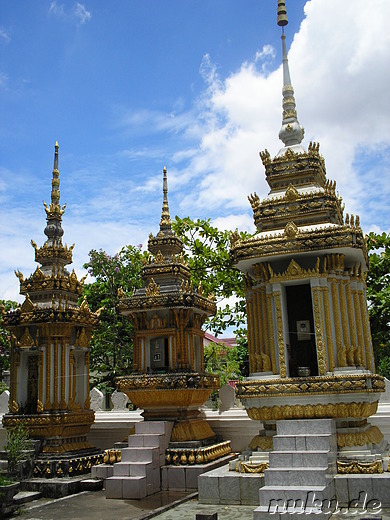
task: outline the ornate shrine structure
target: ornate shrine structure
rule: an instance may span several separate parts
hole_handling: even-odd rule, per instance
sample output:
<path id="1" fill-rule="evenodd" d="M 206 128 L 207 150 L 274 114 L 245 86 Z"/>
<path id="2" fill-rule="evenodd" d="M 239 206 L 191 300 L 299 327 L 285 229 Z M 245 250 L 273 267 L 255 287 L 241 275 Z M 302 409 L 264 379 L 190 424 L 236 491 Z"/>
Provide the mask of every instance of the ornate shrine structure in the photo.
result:
<path id="1" fill-rule="evenodd" d="M 237 385 L 238 394 L 250 418 L 264 422 L 266 434 L 255 438 L 253 447 L 271 451 L 276 422 L 283 419 L 334 419 L 337 426 L 338 472 L 349 472 L 352 460 L 366 462 L 360 466 L 360 472 L 382 472 L 382 456 L 387 444 L 378 428 L 369 424 L 368 418 L 376 412 L 380 395 L 385 388 L 383 377 L 376 375 L 365 292 L 365 276 L 368 266 L 367 248 L 358 216 L 344 214 L 344 205 L 336 190 L 336 183 L 327 179 L 324 160 L 319 151 L 319 144 L 311 142 L 307 149 L 301 144 L 305 131 L 298 121 L 286 50 L 284 30 L 282 34 L 283 58 L 283 119 L 279 137 L 284 145 L 273 159 L 267 150 L 260 153 L 270 191 L 262 201 L 256 193 L 249 197 L 258 233 L 243 242 L 237 233 L 232 237 L 231 256 L 234 263 L 245 275 L 248 327 L 250 377 Z M 284 1 L 278 1 L 278 26 L 288 25 Z"/>
<path id="2" fill-rule="evenodd" d="M 216 306 L 212 298 L 204 296 L 201 285 L 195 290 L 190 279 L 190 270 L 182 254 L 183 245 L 172 229 L 168 203 L 167 170 L 163 169 L 163 204 L 159 231 L 156 236 L 149 235 L 148 250 L 151 254 L 149 262 L 144 264 L 141 275 L 145 286 L 136 290 L 133 295 L 127 296 L 123 293 L 120 302 L 120 311 L 130 319 L 134 329 L 133 374 L 117 379 L 118 389 L 127 394 L 132 403 L 144 410 L 143 415 L 146 421 L 154 420 L 174 422 L 170 442 L 197 441 L 208 442 L 216 437 L 206 421 L 199 417 L 199 408 L 206 401 L 213 390 L 219 388 L 218 376 L 204 373 L 203 332 L 202 326 L 206 318 L 216 313 Z"/>
<path id="3" fill-rule="evenodd" d="M 70 248 L 62 243 L 63 230 L 61 224 L 65 206 L 60 205 L 58 158 L 58 143 L 56 143 L 52 176 L 51 203 L 49 207 L 44 203 L 47 219 L 45 233 L 47 240 L 41 248 L 31 241 L 35 251 L 35 261 L 41 264 L 26 280 L 18 270 L 16 274 L 20 281 L 20 293 L 25 296 L 25 302 L 20 307 L 3 315 L 3 324 L 11 332 L 11 345 L 10 396 L 9 413 L 3 416 L 4 427 L 9 429 L 22 424 L 28 431 L 31 438 L 41 441 L 39 460 L 34 461 L 33 476 L 53 477 L 90 471 L 91 465 L 98 462 L 97 450 L 87 441 L 87 435 L 94 420 L 94 412 L 90 410 L 89 387 L 89 348 L 92 330 L 98 324 L 98 316 L 91 312 L 85 298 L 79 306 L 77 302 L 82 294 L 83 279 L 79 281 L 74 271 L 70 272 L 65 267 L 72 262 L 73 244 Z"/>

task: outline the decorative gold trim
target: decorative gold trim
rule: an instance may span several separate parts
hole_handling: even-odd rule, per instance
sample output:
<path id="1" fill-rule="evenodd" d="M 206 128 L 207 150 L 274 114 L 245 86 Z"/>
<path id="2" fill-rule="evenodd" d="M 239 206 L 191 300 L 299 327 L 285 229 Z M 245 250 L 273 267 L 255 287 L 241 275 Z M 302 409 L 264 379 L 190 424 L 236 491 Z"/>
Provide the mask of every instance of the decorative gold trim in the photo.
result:
<path id="1" fill-rule="evenodd" d="M 385 390 L 385 382 L 382 376 L 375 374 L 368 374 L 366 375 L 342 375 L 320 376 L 285 378 L 274 379 L 255 381 L 248 380 L 237 382 L 236 387 L 237 397 L 241 399 L 262 398 L 272 398 L 282 396 L 290 396 L 330 394 L 353 394 L 358 393 L 377 394 Z"/>
<path id="2" fill-rule="evenodd" d="M 362 462 L 355 460 L 349 461 L 345 461 L 337 460 L 337 474 L 383 474 L 383 466 L 381 460 L 377 460 L 373 462 Z"/>
<path id="3" fill-rule="evenodd" d="M 240 461 L 235 470 L 241 473 L 263 474 L 264 474 L 264 471 L 269 468 L 269 464 L 268 462 L 260 463 L 257 464 L 244 462 Z"/>
<path id="4" fill-rule="evenodd" d="M 281 306 L 281 296 L 279 292 L 274 292 L 274 297 L 276 316 L 278 343 L 279 358 L 280 374 L 281 378 L 285 378 L 287 376 L 285 354 L 285 348 L 284 341 L 283 326 Z"/>
<path id="5" fill-rule="evenodd" d="M 326 336 L 327 351 L 328 355 L 329 363 L 329 370 L 333 371 L 335 367 L 334 350 L 333 341 L 333 337 L 331 323 L 330 305 L 329 296 L 329 289 L 328 285 L 325 287 L 323 287 L 324 305 L 325 318 Z"/>
<path id="6" fill-rule="evenodd" d="M 247 413 L 250 419 L 264 421 L 288 419 L 330 418 L 366 418 L 376 413 L 377 409 L 378 401 L 373 403 L 334 403 L 310 405 L 291 405 L 267 407 L 255 408 L 248 408 Z"/>
<path id="7" fill-rule="evenodd" d="M 177 465 L 175 466 L 183 465 L 204 464 L 228 455 L 232 452 L 229 440 L 223 442 L 206 447 L 194 449 L 189 448 L 173 449 L 167 449 L 166 454 L 165 461 L 167 465 Z"/>
<path id="8" fill-rule="evenodd" d="M 145 296 L 149 297 L 158 296 L 160 295 L 160 286 L 156 284 L 156 283 L 153 278 L 151 278 L 147 287 L 145 287 Z"/>
<path id="9" fill-rule="evenodd" d="M 260 449 L 263 451 L 272 451 L 273 449 L 273 437 L 271 436 L 257 435 L 250 441 L 249 446 L 249 448 L 254 451 Z"/>
<path id="10" fill-rule="evenodd" d="M 322 311 L 321 306 L 322 302 L 321 297 L 321 287 L 312 287 L 314 318 L 315 333 L 316 351 L 317 349 L 318 367 L 320 377 L 326 373 L 326 362 L 324 348 L 323 329 L 324 331 L 322 316 Z"/>
<path id="11" fill-rule="evenodd" d="M 380 429 L 376 426 L 371 426 L 368 430 L 361 432 L 337 433 L 337 443 L 339 448 L 349 447 L 356 446 L 363 446 L 367 444 L 372 444 L 379 445 L 382 441 L 384 437 Z"/>
<path id="12" fill-rule="evenodd" d="M 267 324 L 269 331 L 268 337 L 269 339 L 269 345 L 271 357 L 272 369 L 273 374 L 277 374 L 277 369 L 275 353 L 274 329 L 273 325 L 272 312 L 272 294 L 266 294 L 267 318 Z M 249 329 L 249 324 L 248 327 Z"/>

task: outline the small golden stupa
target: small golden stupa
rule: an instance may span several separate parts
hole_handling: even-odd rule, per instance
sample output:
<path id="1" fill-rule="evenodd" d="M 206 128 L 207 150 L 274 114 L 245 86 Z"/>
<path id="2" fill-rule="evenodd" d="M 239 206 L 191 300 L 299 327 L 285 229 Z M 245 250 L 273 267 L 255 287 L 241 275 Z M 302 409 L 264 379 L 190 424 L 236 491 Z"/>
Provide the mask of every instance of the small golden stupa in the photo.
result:
<path id="1" fill-rule="evenodd" d="M 144 287 L 136 290 L 132 296 L 123 295 L 120 301 L 120 311 L 130 319 L 134 329 L 133 374 L 117 379 L 118 389 L 127 394 L 132 403 L 144 410 L 143 415 L 146 420 L 174 421 L 171 442 L 192 441 L 204 441 L 215 437 L 208 423 L 199 417 L 199 408 L 208 398 L 211 392 L 219 387 L 218 376 L 204 373 L 203 332 L 202 326 L 206 318 L 216 313 L 216 306 L 212 298 L 205 297 L 201 286 L 197 289 L 193 288 L 189 268 L 183 257 L 183 245 L 172 229 L 168 203 L 167 170 L 163 169 L 163 204 L 159 231 L 156 236 L 149 234 L 148 249 L 151 254 L 150 261 L 143 266 L 141 275 L 144 282 Z"/>
<path id="2" fill-rule="evenodd" d="M 264 422 L 267 436 L 257 438 L 252 446 L 270 450 L 276 421 L 283 419 L 313 419 L 330 418 L 336 421 L 339 459 L 362 457 L 382 452 L 386 445 L 380 430 L 368 422 L 368 418 L 376 412 L 380 395 L 385 386 L 383 377 L 376 375 L 367 306 L 365 278 L 368 267 L 367 247 L 358 216 L 344 214 L 344 205 L 336 190 L 336 183 L 326 178 L 325 162 L 319 151 L 319 144 L 311 142 L 306 150 L 302 145 L 304 130 L 298 121 L 293 87 L 291 83 L 284 30 L 282 34 L 283 58 L 283 119 L 279 137 L 284 145 L 274 158 L 267 150 L 260 154 L 270 189 L 269 194 L 261 201 L 256 193 L 249 197 L 257 232 L 252 238 L 242 241 L 237 234 L 233 237 L 231 251 L 233 262 L 245 274 L 247 306 L 250 378 L 238 384 L 238 394 L 250 418 Z M 278 26 L 287 26 L 286 2 L 278 1 Z M 375 459 L 372 469 L 380 468 Z M 339 470 L 344 466 L 340 461 Z"/>
<path id="3" fill-rule="evenodd" d="M 89 471 L 92 463 L 96 463 L 95 450 L 87 440 L 87 435 L 94 420 L 94 412 L 90 410 L 89 385 L 89 355 L 91 334 L 99 319 L 91 312 L 85 299 L 78 305 L 78 300 L 82 294 L 83 279 L 79 281 L 74 271 L 70 272 L 65 267 L 72 262 L 73 244 L 70 248 L 62 243 L 63 230 L 61 224 L 65 206 L 60 205 L 58 158 L 58 143 L 56 143 L 52 176 L 51 203 L 49 207 L 44 203 L 47 219 L 45 233 L 47 240 L 40 248 L 32 241 L 35 252 L 35 261 L 41 264 L 26 280 L 18 270 L 16 274 L 20 281 L 20 293 L 26 297 L 22 306 L 3 315 L 3 325 L 11 332 L 11 356 L 9 413 L 3 416 L 3 425 L 7 430 L 21 424 L 27 429 L 31 438 L 41 441 L 40 461 L 35 461 L 34 476 L 61 476 L 74 473 L 78 466 L 77 472 Z M 64 456 L 69 458 L 67 462 L 57 462 Z"/>

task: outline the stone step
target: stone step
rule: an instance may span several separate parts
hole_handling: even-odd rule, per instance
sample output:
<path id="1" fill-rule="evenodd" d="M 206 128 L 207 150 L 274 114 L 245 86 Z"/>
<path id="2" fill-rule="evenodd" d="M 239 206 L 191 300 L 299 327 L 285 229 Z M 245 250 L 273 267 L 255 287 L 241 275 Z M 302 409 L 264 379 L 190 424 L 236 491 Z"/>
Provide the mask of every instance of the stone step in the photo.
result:
<path id="1" fill-rule="evenodd" d="M 273 437 L 273 451 L 308 451 L 314 452 L 323 451 L 329 451 L 333 448 L 334 440 L 330 435 L 314 434 L 288 435 L 280 435 L 278 434 Z"/>
<path id="2" fill-rule="evenodd" d="M 152 462 L 120 462 L 113 465 L 113 476 L 142 476 L 148 479 L 152 477 L 152 473 L 154 468 Z"/>
<path id="3" fill-rule="evenodd" d="M 42 493 L 37 491 L 19 491 L 13 498 L 14 504 L 19 506 L 26 503 L 32 502 L 32 501 L 40 499 L 42 497 Z"/>
<path id="4" fill-rule="evenodd" d="M 159 448 L 143 447 L 130 447 L 122 449 L 121 454 L 121 462 L 152 462 L 156 465 L 159 465 L 160 453 Z"/>
<path id="5" fill-rule="evenodd" d="M 328 468 L 326 465 L 325 467 L 313 468 L 302 467 L 290 468 L 280 468 L 282 467 L 275 468 L 271 467 L 265 471 L 265 485 L 268 486 L 311 486 L 309 485 L 318 486 L 326 486 L 328 482 L 326 473 Z"/>
<path id="6" fill-rule="evenodd" d="M 169 434 L 172 429 L 172 423 L 165 421 L 143 421 L 135 423 L 135 433 L 138 434 L 165 434 L 165 435 Z"/>
<path id="7" fill-rule="evenodd" d="M 6 471 L 8 468 L 8 461 L 6 460 L 0 460 L 0 471 Z"/>
<path id="8" fill-rule="evenodd" d="M 91 470 L 91 477 L 94 478 L 106 479 L 113 476 L 113 465 L 107 464 L 101 464 L 99 465 L 93 466 Z"/>
<path id="9" fill-rule="evenodd" d="M 166 440 L 165 439 L 165 434 L 137 434 L 128 436 L 128 447 L 156 447 L 160 449 L 165 449 Z"/>
<path id="10" fill-rule="evenodd" d="M 125 476 L 117 477 L 114 476 L 107 479 L 105 486 L 107 499 L 140 499 L 147 496 L 147 486 L 146 477 L 134 476 L 123 477 Z"/>
<path id="11" fill-rule="evenodd" d="M 291 451 L 275 451 L 269 453 L 269 461 L 270 467 L 280 468 L 287 467 L 293 468 L 298 467 L 312 468 L 319 467 L 323 467 L 328 465 L 328 456 L 329 452 L 327 450 L 317 451 L 311 451 L 309 452 L 301 450 L 294 451 L 290 450 Z"/>
<path id="12" fill-rule="evenodd" d="M 303 419 L 301 420 L 282 420 L 278 421 L 277 426 L 277 434 L 286 435 L 291 435 L 306 434 L 306 432 L 310 432 L 315 435 L 318 434 L 326 434 L 330 435 L 336 432 L 334 420 L 330 419 Z"/>
<path id="13" fill-rule="evenodd" d="M 308 506 L 316 506 L 320 502 L 327 498 L 327 486 L 313 486 L 309 485 L 305 486 L 292 485 L 292 486 L 283 485 L 279 486 L 265 486 L 259 489 L 260 506 L 268 506 L 273 504 L 275 505 L 285 503 L 293 503 L 299 500 Z"/>

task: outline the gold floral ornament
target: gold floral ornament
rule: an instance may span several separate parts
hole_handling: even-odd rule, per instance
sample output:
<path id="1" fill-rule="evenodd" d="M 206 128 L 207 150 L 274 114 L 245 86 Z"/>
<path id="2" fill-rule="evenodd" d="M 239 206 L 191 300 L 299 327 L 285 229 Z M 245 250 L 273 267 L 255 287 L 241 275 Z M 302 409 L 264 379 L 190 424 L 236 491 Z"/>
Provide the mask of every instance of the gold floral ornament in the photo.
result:
<path id="1" fill-rule="evenodd" d="M 25 331 L 21 339 L 20 338 L 20 343 L 19 343 L 21 348 L 30 348 L 35 346 L 35 345 L 34 341 L 29 332 L 28 326 L 27 328 L 26 326 Z"/>
<path id="2" fill-rule="evenodd" d="M 294 222 L 289 222 L 286 226 L 284 232 L 284 233 L 288 238 L 292 239 L 296 237 L 299 231 L 298 228 Z"/>
<path id="3" fill-rule="evenodd" d="M 156 283 L 152 277 L 148 285 L 145 289 L 145 295 L 149 297 L 152 296 L 159 296 L 160 294 L 160 286 L 156 284 Z"/>

